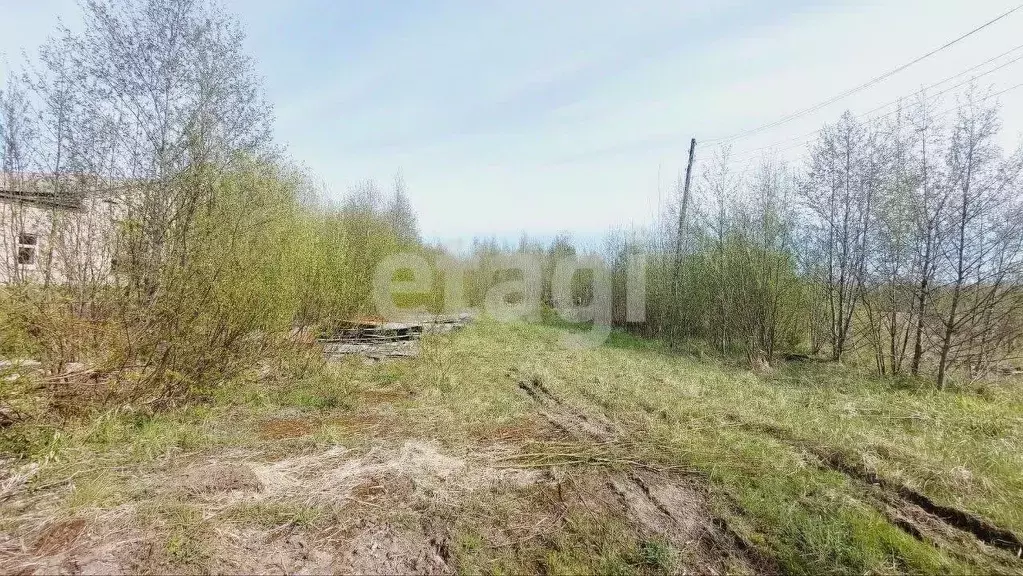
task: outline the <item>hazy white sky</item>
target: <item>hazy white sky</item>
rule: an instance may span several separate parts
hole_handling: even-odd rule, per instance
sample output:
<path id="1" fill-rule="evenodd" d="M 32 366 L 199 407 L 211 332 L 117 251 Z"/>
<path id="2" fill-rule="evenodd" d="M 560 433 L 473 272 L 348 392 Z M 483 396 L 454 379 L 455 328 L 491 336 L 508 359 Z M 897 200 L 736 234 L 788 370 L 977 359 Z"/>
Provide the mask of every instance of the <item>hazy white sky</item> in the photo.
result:
<path id="1" fill-rule="evenodd" d="M 484 235 L 515 237 L 522 231 L 544 236 L 567 230 L 582 238 L 599 235 L 610 227 L 648 223 L 655 209 L 659 188 L 666 190 L 682 165 L 690 136 L 706 141 L 767 123 L 826 99 L 924 53 L 1013 7 L 1019 0 L 910 0 L 836 1 L 688 0 L 430 1 L 227 0 L 249 33 L 249 45 L 277 111 L 277 135 L 294 156 L 338 194 L 355 181 L 373 177 L 385 184 L 399 168 L 404 175 L 425 237 L 446 240 Z M 734 143 L 735 155 L 775 144 L 785 158 L 799 157 L 801 137 L 848 109 L 859 114 L 951 76 L 1023 44 L 1023 9 L 986 30 L 868 90 L 792 122 Z M 16 63 L 21 47 L 37 47 L 60 17 L 73 26 L 79 15 L 75 0 L 0 0 L 0 50 Z M 1023 128 L 1023 88 L 1001 95 L 1007 145 L 1019 140 Z M 977 79 L 977 84 L 1000 90 L 1023 82 L 1023 59 Z M 1023 48 L 974 72 L 980 74 L 1023 54 Z M 708 158 L 712 148 L 700 146 L 697 157 Z"/>

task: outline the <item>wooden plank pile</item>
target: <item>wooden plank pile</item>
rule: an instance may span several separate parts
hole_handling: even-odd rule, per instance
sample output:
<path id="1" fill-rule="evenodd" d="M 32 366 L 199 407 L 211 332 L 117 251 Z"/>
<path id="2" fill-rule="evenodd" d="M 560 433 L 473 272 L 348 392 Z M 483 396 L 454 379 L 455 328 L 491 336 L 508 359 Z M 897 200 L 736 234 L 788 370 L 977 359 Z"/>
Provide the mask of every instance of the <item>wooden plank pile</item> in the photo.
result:
<path id="1" fill-rule="evenodd" d="M 471 321 L 471 317 L 465 313 L 452 316 L 431 316 L 418 320 L 403 322 L 390 322 L 371 319 L 359 319 L 343 322 L 333 330 L 317 339 L 324 347 L 325 355 L 329 358 L 337 358 L 350 355 L 360 355 L 372 360 L 378 361 L 385 358 L 418 356 L 420 349 L 418 341 L 426 333 L 445 333 L 460 329 Z"/>

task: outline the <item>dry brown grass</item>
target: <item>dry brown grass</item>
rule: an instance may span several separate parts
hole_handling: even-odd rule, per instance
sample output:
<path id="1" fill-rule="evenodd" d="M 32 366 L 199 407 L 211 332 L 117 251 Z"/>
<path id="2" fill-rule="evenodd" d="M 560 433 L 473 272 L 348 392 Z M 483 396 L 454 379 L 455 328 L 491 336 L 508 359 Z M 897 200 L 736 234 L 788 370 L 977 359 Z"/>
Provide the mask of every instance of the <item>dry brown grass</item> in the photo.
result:
<path id="1" fill-rule="evenodd" d="M 296 438 L 309 435 L 313 432 L 316 426 L 308 420 L 293 418 L 274 418 L 260 424 L 259 431 L 260 437 L 267 440 L 277 440 L 289 438 Z"/>

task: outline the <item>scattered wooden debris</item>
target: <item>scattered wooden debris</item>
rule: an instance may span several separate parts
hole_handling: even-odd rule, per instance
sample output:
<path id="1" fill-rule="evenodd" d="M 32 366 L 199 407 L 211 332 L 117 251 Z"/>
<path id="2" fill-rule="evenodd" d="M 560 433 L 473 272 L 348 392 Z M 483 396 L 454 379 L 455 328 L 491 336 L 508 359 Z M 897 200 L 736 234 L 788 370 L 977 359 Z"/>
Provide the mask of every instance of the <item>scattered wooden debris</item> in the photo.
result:
<path id="1" fill-rule="evenodd" d="M 386 358 L 418 356 L 420 350 L 418 340 L 426 333 L 446 333 L 460 329 L 472 320 L 469 314 L 464 313 L 456 315 L 430 316 L 421 320 L 402 322 L 391 322 L 373 318 L 362 318 L 341 323 L 336 329 L 318 338 L 317 341 L 324 345 L 324 351 L 328 358 L 337 358 L 349 355 L 361 355 L 371 360 L 378 361 Z"/>

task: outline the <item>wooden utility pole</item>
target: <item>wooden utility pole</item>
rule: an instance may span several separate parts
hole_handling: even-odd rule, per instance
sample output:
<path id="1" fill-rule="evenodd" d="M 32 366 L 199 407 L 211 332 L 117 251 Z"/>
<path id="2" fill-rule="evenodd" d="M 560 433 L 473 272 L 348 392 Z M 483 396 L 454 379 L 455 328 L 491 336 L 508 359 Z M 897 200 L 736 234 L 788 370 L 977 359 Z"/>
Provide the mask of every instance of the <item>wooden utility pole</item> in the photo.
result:
<path id="1" fill-rule="evenodd" d="M 691 139 L 679 214 L 673 278 L 671 289 L 673 307 L 677 309 L 680 293 L 681 270 L 683 255 L 683 246 L 685 230 L 685 223 L 690 196 L 691 179 L 696 145 L 696 138 Z M 679 314 L 675 314 L 672 329 L 673 334 L 677 332 L 680 319 Z"/>
<path id="2" fill-rule="evenodd" d="M 690 195 L 691 176 L 694 160 L 696 144 L 696 139 L 692 138 L 691 140 L 685 177 L 679 219 L 678 238 L 680 247 L 684 237 L 685 221 Z M 681 250 L 678 252 L 681 254 Z"/>

